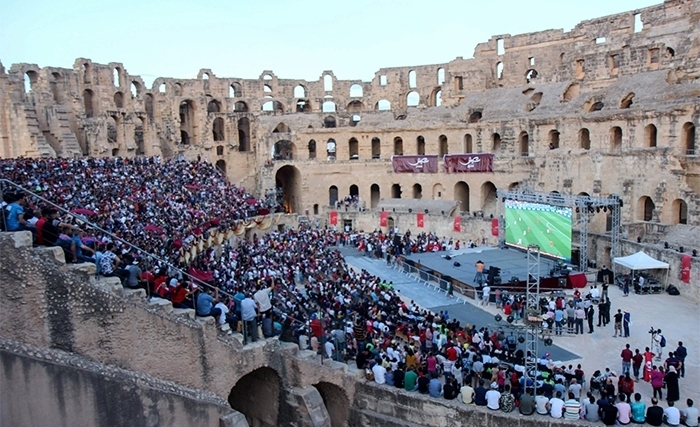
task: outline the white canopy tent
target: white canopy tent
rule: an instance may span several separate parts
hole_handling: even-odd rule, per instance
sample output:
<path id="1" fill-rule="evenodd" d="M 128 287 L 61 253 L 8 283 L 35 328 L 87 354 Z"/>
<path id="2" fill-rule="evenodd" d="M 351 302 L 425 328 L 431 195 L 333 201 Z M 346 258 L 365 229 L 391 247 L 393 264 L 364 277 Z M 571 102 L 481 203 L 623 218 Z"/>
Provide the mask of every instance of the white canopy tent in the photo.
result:
<path id="1" fill-rule="evenodd" d="M 669 264 L 655 259 L 648 255 L 642 251 L 637 252 L 637 253 L 623 257 L 617 257 L 612 261 L 616 264 L 626 267 L 632 271 L 632 275 L 634 276 L 634 272 L 639 270 L 662 269 L 667 269 L 666 284 L 668 283 Z"/>

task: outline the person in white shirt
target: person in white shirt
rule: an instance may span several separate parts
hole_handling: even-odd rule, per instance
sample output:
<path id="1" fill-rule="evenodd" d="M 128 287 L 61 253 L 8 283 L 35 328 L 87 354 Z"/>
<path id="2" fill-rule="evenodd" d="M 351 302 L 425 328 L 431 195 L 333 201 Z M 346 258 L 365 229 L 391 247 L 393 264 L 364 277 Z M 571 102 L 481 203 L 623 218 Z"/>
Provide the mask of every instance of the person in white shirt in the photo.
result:
<path id="1" fill-rule="evenodd" d="M 556 391 L 556 396 L 550 399 L 548 404 L 550 415 L 554 418 L 562 418 L 563 414 L 564 405 L 564 401 L 561 399 L 562 395 L 560 391 Z"/>
<path id="2" fill-rule="evenodd" d="M 499 402 L 501 394 L 498 390 L 498 385 L 495 381 L 491 385 L 491 390 L 487 391 L 485 396 L 487 401 L 487 407 L 492 410 L 500 410 Z"/>
<path id="3" fill-rule="evenodd" d="M 568 390 L 569 392 L 574 394 L 574 398 L 577 400 L 580 400 L 581 392 L 582 388 L 581 384 L 578 384 L 577 379 L 573 378 L 570 385 Z"/>
<path id="4" fill-rule="evenodd" d="M 674 407 L 674 402 L 669 400 L 668 405 L 669 405 L 664 411 L 663 419 L 665 423 L 671 426 L 676 426 L 680 425 L 680 418 L 681 420 L 680 411 Z"/>
<path id="5" fill-rule="evenodd" d="M 535 398 L 536 412 L 541 415 L 547 415 L 548 413 L 549 400 L 544 394 L 544 390 L 538 387 L 537 392 L 538 393 Z"/>
<path id="6" fill-rule="evenodd" d="M 372 371 L 374 375 L 375 382 L 378 384 L 385 384 L 386 382 L 385 378 L 386 370 L 381 364 L 377 363 L 372 367 Z"/>

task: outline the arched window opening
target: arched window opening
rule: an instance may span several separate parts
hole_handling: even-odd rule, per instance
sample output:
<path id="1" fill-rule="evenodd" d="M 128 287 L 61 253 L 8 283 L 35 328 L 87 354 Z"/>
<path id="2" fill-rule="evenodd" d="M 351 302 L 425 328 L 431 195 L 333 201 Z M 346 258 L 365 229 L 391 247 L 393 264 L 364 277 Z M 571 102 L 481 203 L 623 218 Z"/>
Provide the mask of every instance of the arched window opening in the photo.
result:
<path id="1" fill-rule="evenodd" d="M 646 196 L 642 196 L 638 202 L 638 219 L 642 221 L 652 221 L 654 215 L 655 205 L 653 201 L 650 197 Z"/>
<path id="2" fill-rule="evenodd" d="M 656 125 L 650 124 L 645 127 L 644 131 L 644 135 L 645 143 L 646 147 L 657 147 L 657 130 Z"/>
<path id="3" fill-rule="evenodd" d="M 332 116 L 327 116 L 324 120 L 324 127 L 327 128 L 335 128 L 336 126 L 336 118 Z"/>
<path id="4" fill-rule="evenodd" d="M 268 81 L 272 80 L 274 78 L 271 75 L 267 74 L 266 73 L 263 77 L 263 80 Z"/>
<path id="5" fill-rule="evenodd" d="M 220 145 L 216 147 L 216 155 L 219 156 L 223 156 L 224 154 L 224 146 Z"/>
<path id="6" fill-rule="evenodd" d="M 496 133 L 494 133 L 491 138 L 492 144 L 492 151 L 495 152 L 499 151 L 501 147 L 501 138 L 500 134 Z"/>
<path id="7" fill-rule="evenodd" d="M 282 140 L 275 143 L 273 150 L 273 159 L 279 161 L 289 161 L 294 160 L 294 155 L 295 149 L 294 145 L 291 141 L 287 140 Z"/>
<path id="8" fill-rule="evenodd" d="M 85 112 L 86 118 L 91 118 L 94 116 L 93 97 L 93 93 L 91 89 L 87 89 L 83 91 L 83 104 Z"/>
<path id="9" fill-rule="evenodd" d="M 313 207 L 313 213 L 314 215 L 318 215 L 319 213 L 319 204 L 314 204 Z"/>
<path id="10" fill-rule="evenodd" d="M 113 97 L 114 103 L 116 108 L 124 108 L 124 103 L 123 94 L 120 92 L 116 92 Z"/>
<path id="11" fill-rule="evenodd" d="M 590 150 L 591 145 L 590 134 L 589 130 L 585 128 L 582 128 L 579 132 L 578 136 L 580 149 L 581 148 L 586 150 Z"/>
<path id="12" fill-rule="evenodd" d="M 60 104 L 63 100 L 62 87 L 63 83 L 63 79 L 60 73 L 55 72 L 51 74 L 50 86 L 54 101 Z"/>
<path id="13" fill-rule="evenodd" d="M 403 141 L 401 137 L 395 137 L 393 141 L 394 149 L 394 155 L 403 155 L 404 153 L 403 145 Z"/>
<path id="14" fill-rule="evenodd" d="M 444 83 L 445 79 L 445 72 L 444 68 L 438 68 L 437 73 L 437 83 L 438 85 L 442 85 Z"/>
<path id="15" fill-rule="evenodd" d="M 532 111 L 539 106 L 542 98 L 543 94 L 542 92 L 537 92 L 533 94 L 528 102 L 525 107 L 526 111 L 530 112 Z"/>
<path id="16" fill-rule="evenodd" d="M 322 105 L 322 111 L 325 113 L 332 112 L 336 112 L 336 105 L 334 102 L 330 101 L 325 101 Z"/>
<path id="17" fill-rule="evenodd" d="M 361 112 L 364 108 L 364 106 L 362 102 L 358 101 L 352 101 L 347 105 L 346 110 L 349 113 L 357 113 Z"/>
<path id="18" fill-rule="evenodd" d="M 501 80 L 503 76 L 504 64 L 501 62 L 497 62 L 496 67 L 496 71 L 497 79 Z"/>
<path id="19" fill-rule="evenodd" d="M 672 224 L 686 224 L 688 223 L 687 219 L 688 209 L 687 203 L 681 199 L 675 199 L 672 204 Z"/>
<path id="20" fill-rule="evenodd" d="M 117 120 L 120 117 L 116 116 L 112 116 L 107 118 L 106 122 L 107 132 L 107 142 L 110 144 L 119 144 L 120 141 L 119 124 Z"/>
<path id="21" fill-rule="evenodd" d="M 439 91 L 435 92 L 434 104 L 436 107 L 441 106 L 442 102 L 441 95 L 442 97 L 442 92 L 441 90 L 437 90 Z"/>
<path id="22" fill-rule="evenodd" d="M 174 95 L 177 96 L 182 96 L 183 94 L 183 88 L 181 84 L 179 83 L 175 83 L 174 88 Z"/>
<path id="23" fill-rule="evenodd" d="M 90 84 L 91 82 L 92 72 L 91 65 L 88 63 L 84 63 L 83 66 L 83 73 L 84 83 L 86 84 Z"/>
<path id="24" fill-rule="evenodd" d="M 448 154 L 448 140 L 446 136 L 444 135 L 440 135 L 439 138 L 439 157 L 443 157 Z"/>
<path id="25" fill-rule="evenodd" d="M 622 140 L 623 136 L 622 129 L 616 126 L 611 129 L 610 134 L 610 148 L 613 150 L 621 150 L 622 146 Z"/>
<path id="26" fill-rule="evenodd" d="M 359 189 L 357 185 L 354 184 L 349 187 L 349 194 L 350 196 L 359 197 Z"/>
<path id="27" fill-rule="evenodd" d="M 284 122 L 280 122 L 274 129 L 272 132 L 273 133 L 287 133 L 291 132 L 291 130 L 288 125 L 287 126 Z"/>
<path id="28" fill-rule="evenodd" d="M 306 100 L 298 100 L 296 103 L 296 112 L 301 113 L 307 113 L 311 112 L 311 107 L 310 103 Z"/>
<path id="29" fill-rule="evenodd" d="M 602 110 L 604 107 L 604 103 L 600 101 L 598 102 L 593 102 L 590 106 L 588 110 L 588 112 L 593 112 Z"/>
<path id="30" fill-rule="evenodd" d="M 263 92 L 268 94 L 272 93 L 272 87 L 270 85 L 266 84 L 264 84 L 263 87 Z"/>
<path id="31" fill-rule="evenodd" d="M 202 74 L 202 79 L 205 80 L 209 80 L 210 78 L 209 73 L 206 73 L 206 72 Z"/>
<path id="32" fill-rule="evenodd" d="M 234 104 L 234 112 L 248 112 L 248 107 L 246 103 L 242 101 L 239 101 Z"/>
<path id="33" fill-rule="evenodd" d="M 114 87 L 118 88 L 121 87 L 120 76 L 120 69 L 118 68 L 114 68 L 113 71 L 113 83 Z"/>
<path id="34" fill-rule="evenodd" d="M 466 153 L 473 153 L 473 139 L 471 134 L 465 134 L 464 137 L 464 143 L 463 152 Z"/>
<path id="35" fill-rule="evenodd" d="M 359 159 L 359 144 L 357 139 L 353 137 L 349 141 L 348 147 L 349 151 L 349 159 L 351 160 L 355 160 Z"/>
<path id="36" fill-rule="evenodd" d="M 363 88 L 361 85 L 357 84 L 353 84 L 350 88 L 350 92 L 349 96 L 352 97 L 362 97 L 363 95 Z"/>
<path id="37" fill-rule="evenodd" d="M 329 206 L 336 206 L 336 205 L 338 201 L 338 188 L 334 185 L 329 188 Z"/>
<path id="38" fill-rule="evenodd" d="M 214 120 L 212 130 L 213 136 L 213 140 L 217 142 L 220 141 L 224 141 L 225 139 L 224 128 L 224 123 L 223 118 L 219 117 Z"/>
<path id="39" fill-rule="evenodd" d="M 417 155 L 425 155 L 425 140 L 423 136 L 418 136 L 416 142 L 416 151 Z"/>
<path id="40" fill-rule="evenodd" d="M 326 145 L 327 153 L 327 159 L 330 160 L 335 160 L 336 158 L 336 147 L 337 145 L 334 139 L 333 140 L 332 138 L 327 141 Z"/>
<path id="41" fill-rule="evenodd" d="M 145 134 L 145 118 L 138 118 L 135 120 L 134 133 L 134 141 L 136 144 L 136 155 L 141 156 L 145 154 L 144 134 Z"/>
<path id="42" fill-rule="evenodd" d="M 551 130 L 549 133 L 549 140 L 550 140 L 549 144 L 549 148 L 552 149 L 558 149 L 559 147 L 560 139 L 560 135 L 559 131 L 555 130 Z"/>
<path id="43" fill-rule="evenodd" d="M 400 184 L 393 184 L 391 188 L 391 194 L 392 198 L 396 199 L 400 199 L 401 197 L 402 192 Z"/>
<path id="44" fill-rule="evenodd" d="M 377 102 L 375 109 L 379 111 L 387 111 L 391 110 L 391 104 L 388 100 L 384 99 L 383 99 Z"/>
<path id="45" fill-rule="evenodd" d="M 165 83 L 161 83 L 158 87 L 158 92 L 161 93 L 166 93 L 167 89 L 166 85 Z"/>
<path id="46" fill-rule="evenodd" d="M 212 100 L 208 103 L 207 108 L 207 112 L 210 113 L 219 113 L 221 110 L 221 104 L 216 100 Z"/>
<path id="47" fill-rule="evenodd" d="M 333 79 L 331 75 L 327 74 L 325 74 L 323 78 L 324 86 L 324 91 L 327 92 L 331 92 L 333 89 Z"/>
<path id="48" fill-rule="evenodd" d="M 538 73 L 535 69 L 531 69 L 527 71 L 525 76 L 526 78 L 526 83 L 530 83 L 535 79 L 538 77 Z"/>
<path id="49" fill-rule="evenodd" d="M 416 88 L 417 84 L 416 80 L 417 80 L 416 76 L 416 72 L 415 70 L 411 70 L 408 74 L 409 84 L 409 88 Z"/>
<path id="50" fill-rule="evenodd" d="M 415 106 L 419 106 L 420 102 L 420 96 L 417 91 L 413 91 L 409 92 L 406 98 L 406 105 L 409 107 Z"/>
<path id="51" fill-rule="evenodd" d="M 563 101 L 569 101 L 578 95 L 580 91 L 580 85 L 577 83 L 573 83 L 569 85 L 565 91 L 562 96 Z"/>
<path id="52" fill-rule="evenodd" d="M 250 143 L 250 122 L 248 118 L 244 117 L 239 119 L 237 123 L 239 140 L 239 152 L 247 152 L 251 150 Z"/>
<path id="53" fill-rule="evenodd" d="M 527 132 L 521 132 L 519 136 L 519 140 L 520 154 L 521 156 L 526 157 L 530 155 L 529 148 L 529 136 Z"/>
<path id="54" fill-rule="evenodd" d="M 469 117 L 469 123 L 478 123 L 482 118 L 482 111 L 475 111 L 471 113 Z"/>
<path id="55" fill-rule="evenodd" d="M 181 142 L 184 144 L 192 144 L 196 143 L 195 138 L 195 109 L 193 101 L 189 100 L 181 101 L 179 108 L 180 126 L 181 135 L 185 135 Z"/>
<path id="56" fill-rule="evenodd" d="M 454 200 L 459 202 L 458 207 L 460 212 L 470 212 L 470 189 L 468 184 L 462 181 L 460 181 L 455 184 L 454 189 Z"/>
<path id="57" fill-rule="evenodd" d="M 379 138 L 375 137 L 371 140 L 372 159 L 380 159 L 381 155 L 381 142 Z"/>
<path id="58" fill-rule="evenodd" d="M 419 184 L 417 183 L 413 185 L 413 199 L 422 199 L 422 186 Z"/>
<path id="59" fill-rule="evenodd" d="M 305 98 L 306 96 L 306 88 L 302 85 L 297 85 L 294 89 L 294 90 L 293 94 L 294 98 Z"/>
<path id="60" fill-rule="evenodd" d="M 138 98 L 141 92 L 141 86 L 138 82 L 134 81 L 132 81 L 130 88 L 132 99 Z"/>
<path id="61" fill-rule="evenodd" d="M 312 140 L 309 141 L 308 146 L 308 158 L 311 159 L 315 159 L 316 157 L 316 141 L 312 139 Z"/>
<path id="62" fill-rule="evenodd" d="M 633 99 L 635 95 L 634 93 L 630 93 L 624 97 L 621 101 L 620 105 L 620 109 L 627 109 L 631 107 L 633 103 Z"/>
<path id="63" fill-rule="evenodd" d="M 481 210 L 487 214 L 491 213 L 495 214 L 498 210 L 498 199 L 496 186 L 490 181 L 487 181 L 481 185 Z"/>
<path id="64" fill-rule="evenodd" d="M 356 126 L 361 120 L 361 116 L 357 114 L 355 114 L 351 117 L 350 126 L 352 127 Z"/>
<path id="65" fill-rule="evenodd" d="M 376 208 L 380 199 L 380 189 L 379 185 L 375 183 L 371 185 L 370 190 L 370 206 L 372 209 Z"/>
<path id="66" fill-rule="evenodd" d="M 222 159 L 219 159 L 215 164 L 216 169 L 222 174 L 225 176 L 226 174 L 227 169 L 226 168 L 226 161 Z"/>
<path id="67" fill-rule="evenodd" d="M 695 125 L 691 122 L 686 122 L 682 128 L 682 145 L 685 149 L 687 155 L 696 155 L 696 129 Z"/>

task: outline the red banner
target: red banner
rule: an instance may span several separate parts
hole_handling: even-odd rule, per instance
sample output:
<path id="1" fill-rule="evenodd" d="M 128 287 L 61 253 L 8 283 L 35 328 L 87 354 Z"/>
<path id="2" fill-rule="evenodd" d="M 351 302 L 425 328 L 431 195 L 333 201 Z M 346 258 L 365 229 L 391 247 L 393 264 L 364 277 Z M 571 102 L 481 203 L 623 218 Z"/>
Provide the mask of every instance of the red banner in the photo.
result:
<path id="1" fill-rule="evenodd" d="M 456 232 L 461 232 L 461 216 L 456 216 L 458 217 L 454 217 L 453 224 L 453 230 Z"/>
<path id="2" fill-rule="evenodd" d="M 338 212 L 336 211 L 331 211 L 329 220 L 331 225 L 337 225 L 338 219 Z"/>
<path id="3" fill-rule="evenodd" d="M 690 283 L 691 263 L 692 259 L 690 254 L 686 254 L 682 257 L 681 264 L 681 269 L 680 280 L 685 283 Z"/>
<path id="4" fill-rule="evenodd" d="M 391 157 L 393 168 L 395 173 L 437 173 L 438 169 L 438 156 L 434 155 L 412 156 L 401 156 L 395 155 Z"/>
<path id="5" fill-rule="evenodd" d="M 497 218 L 493 218 L 491 221 L 491 230 L 492 236 L 498 236 L 499 234 L 499 223 Z"/>
<path id="6" fill-rule="evenodd" d="M 417 227 L 419 228 L 423 228 L 424 226 L 424 214 L 422 213 L 417 213 Z"/>
<path id="7" fill-rule="evenodd" d="M 388 212 L 384 211 L 383 210 L 380 214 L 380 226 L 382 226 L 383 227 L 388 225 Z"/>
<path id="8" fill-rule="evenodd" d="M 481 172 L 493 172 L 493 154 L 479 153 L 481 154 L 468 154 L 446 155 L 444 157 L 444 165 L 445 169 L 448 173 Z"/>

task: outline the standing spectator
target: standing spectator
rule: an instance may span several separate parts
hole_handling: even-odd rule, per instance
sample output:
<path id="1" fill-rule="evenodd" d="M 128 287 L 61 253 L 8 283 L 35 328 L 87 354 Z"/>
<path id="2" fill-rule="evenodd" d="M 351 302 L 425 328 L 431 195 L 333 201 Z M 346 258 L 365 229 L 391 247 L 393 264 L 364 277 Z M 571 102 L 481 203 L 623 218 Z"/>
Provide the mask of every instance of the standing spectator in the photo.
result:
<path id="1" fill-rule="evenodd" d="M 634 402 L 630 403 L 631 411 L 631 418 L 632 422 L 639 424 L 643 424 L 645 422 L 646 404 L 641 401 L 641 393 L 634 393 Z"/>
<path id="2" fill-rule="evenodd" d="M 580 418 L 581 408 L 581 403 L 577 400 L 572 392 L 568 392 L 568 399 L 564 403 L 564 418 L 567 419 L 576 419 L 576 420 Z"/>
<path id="3" fill-rule="evenodd" d="M 567 331 L 570 335 L 574 333 L 575 323 L 575 310 L 573 302 L 570 301 L 566 308 L 567 324 Z"/>
<path id="4" fill-rule="evenodd" d="M 667 390 L 667 400 L 669 403 L 674 402 L 680 400 L 679 391 L 679 381 L 676 369 L 674 366 L 669 366 L 667 372 L 664 377 L 664 382 L 666 386 Z"/>
<path id="5" fill-rule="evenodd" d="M 683 378 L 685 374 L 685 360 L 687 356 L 687 349 L 683 346 L 683 342 L 679 341 L 678 346 L 675 352 L 677 359 L 681 362 L 680 367 L 678 370 L 679 378 Z"/>
<path id="6" fill-rule="evenodd" d="M 588 324 L 589 332 L 587 333 L 591 334 L 594 332 L 594 328 L 593 324 L 594 320 L 595 312 L 594 306 L 591 304 L 586 311 L 586 316 Z"/>
<path id="7" fill-rule="evenodd" d="M 626 344 L 625 348 L 622 351 L 620 356 L 622 360 L 622 370 L 621 375 L 623 376 L 630 373 L 630 369 L 633 355 L 632 351 L 630 349 L 630 344 Z"/>
<path id="8" fill-rule="evenodd" d="M 669 401 L 668 404 L 669 405 L 664 411 L 663 418 L 665 423 L 670 426 L 676 426 L 680 425 L 680 421 L 681 417 L 680 411 L 675 407 L 673 401 Z"/>
<path id="9" fill-rule="evenodd" d="M 692 399 L 686 399 L 687 408 L 681 412 L 681 420 L 686 426 L 691 427 L 698 427 L 698 418 L 699 416 L 698 409 L 692 406 L 694 403 Z"/>
<path id="10" fill-rule="evenodd" d="M 631 396 L 634 392 L 634 381 L 631 379 L 629 371 L 625 375 L 620 377 L 618 384 L 618 391 L 623 394 L 627 397 L 627 401 L 630 402 Z"/>
<path id="11" fill-rule="evenodd" d="M 575 399 L 579 400 L 581 396 L 582 385 L 577 382 L 579 381 L 575 378 L 572 378 L 570 384 L 568 388 L 568 392 L 572 394 L 573 394 L 574 398 Z"/>
<path id="12" fill-rule="evenodd" d="M 644 359 L 642 355 L 639 351 L 639 349 L 635 349 L 635 353 L 632 358 L 632 366 L 635 379 L 635 381 L 639 381 L 639 375 L 641 366 Z"/>
<path id="13" fill-rule="evenodd" d="M 658 368 L 654 365 L 651 372 L 651 385 L 653 389 L 653 397 L 657 397 L 658 394 L 658 399 L 663 399 L 662 392 L 662 388 L 664 384 L 664 374 L 662 370 Z"/>
<path id="14" fill-rule="evenodd" d="M 580 305 L 576 308 L 575 312 L 576 326 L 576 334 L 583 334 L 584 332 L 583 324 L 585 317 L 585 311 L 581 305 Z"/>
<path id="15" fill-rule="evenodd" d="M 647 408 L 646 416 L 645 420 L 647 424 L 657 427 L 662 425 L 663 421 L 664 412 L 663 408 L 659 407 L 657 398 L 653 397 L 651 401 L 652 404 L 653 405 Z"/>
<path id="16" fill-rule="evenodd" d="M 250 294 L 247 294 L 245 298 L 241 302 L 241 318 L 243 323 L 244 333 L 244 344 L 257 341 L 258 328 L 257 325 L 257 311 L 256 304 Z"/>
<path id="17" fill-rule="evenodd" d="M 621 309 L 618 309 L 616 314 L 614 316 L 614 333 L 613 337 L 617 337 L 619 332 L 620 337 L 621 336 L 623 335 L 622 329 L 622 325 L 623 315 Z"/>
<path id="18" fill-rule="evenodd" d="M 624 337 L 629 337 L 630 335 L 631 316 L 631 315 L 628 311 L 624 310 L 623 313 L 623 323 Z"/>
<path id="19" fill-rule="evenodd" d="M 562 321 L 564 317 L 564 312 L 561 308 L 557 307 L 554 313 L 555 327 L 555 335 L 562 335 L 563 331 L 562 326 Z"/>

